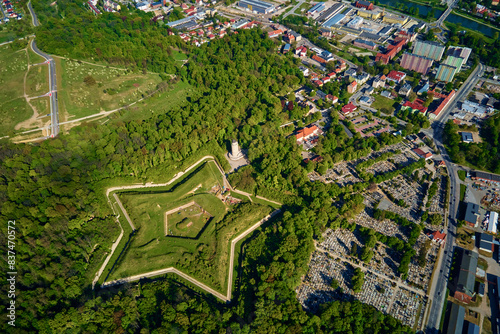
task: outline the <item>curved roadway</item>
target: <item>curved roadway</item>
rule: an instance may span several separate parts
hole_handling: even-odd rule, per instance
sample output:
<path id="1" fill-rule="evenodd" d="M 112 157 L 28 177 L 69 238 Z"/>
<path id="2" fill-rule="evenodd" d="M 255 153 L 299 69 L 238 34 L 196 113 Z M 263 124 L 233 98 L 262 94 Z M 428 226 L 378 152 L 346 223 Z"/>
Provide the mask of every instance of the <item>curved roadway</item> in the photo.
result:
<path id="1" fill-rule="evenodd" d="M 56 75 L 55 62 L 51 56 L 43 52 L 37 48 L 34 38 L 31 43 L 31 47 L 34 52 L 44 58 L 47 62 L 49 66 L 49 86 L 50 90 L 49 94 L 50 100 L 51 118 L 50 137 L 56 137 L 59 132 L 59 126 L 58 103 L 57 94 Z M 32 18 L 32 22 L 35 27 L 39 27 L 39 22 L 37 18 L 36 14 L 33 9 L 30 1 L 28 4 L 28 8 L 31 14 Z"/>

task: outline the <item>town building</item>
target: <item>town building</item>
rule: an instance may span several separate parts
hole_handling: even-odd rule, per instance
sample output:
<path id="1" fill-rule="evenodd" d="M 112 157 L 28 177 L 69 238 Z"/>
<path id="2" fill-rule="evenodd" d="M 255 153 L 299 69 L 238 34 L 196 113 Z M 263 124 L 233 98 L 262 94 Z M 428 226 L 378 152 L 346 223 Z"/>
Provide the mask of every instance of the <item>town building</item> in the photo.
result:
<path id="1" fill-rule="evenodd" d="M 284 45 L 283 49 L 282 53 L 283 51 L 283 54 L 285 54 L 289 52 L 291 47 L 291 45 L 287 43 L 287 44 Z"/>
<path id="2" fill-rule="evenodd" d="M 389 61 L 393 59 L 396 55 L 397 53 L 401 51 L 402 47 L 406 44 L 408 40 L 401 40 L 395 44 L 391 44 L 387 46 L 386 51 L 383 53 L 377 53 L 376 58 L 376 62 L 381 61 L 382 63 L 387 65 Z"/>
<path id="3" fill-rule="evenodd" d="M 299 56 L 299 57 L 303 57 L 307 55 L 307 47 L 305 46 L 300 46 L 302 47 L 298 47 L 295 51 L 295 54 Z"/>
<path id="4" fill-rule="evenodd" d="M 307 11 L 306 15 L 311 16 L 318 14 L 325 10 L 325 3 L 323 2 L 319 2 Z"/>
<path id="5" fill-rule="evenodd" d="M 405 52 L 402 57 L 401 63 L 401 67 L 410 70 L 426 75 L 429 71 L 433 64 L 433 59 L 424 56 L 420 56 L 415 54 L 407 53 Z"/>
<path id="6" fill-rule="evenodd" d="M 498 217 L 498 213 L 494 211 L 490 211 L 489 216 L 488 223 L 488 227 L 487 231 L 490 233 L 496 234 L 497 232 Z"/>
<path id="7" fill-rule="evenodd" d="M 340 13 L 344 8 L 345 7 L 342 3 L 338 2 L 340 3 L 336 3 L 324 11 L 320 14 L 316 21 L 320 23 L 324 23 L 325 22 L 335 15 Z"/>
<path id="8" fill-rule="evenodd" d="M 478 257 L 478 253 L 468 250 L 462 248 L 456 247 L 457 253 L 457 258 L 460 258 L 459 263 L 460 263 L 458 275 L 454 281 L 456 287 L 453 296 L 458 300 L 463 303 L 467 304 L 471 302 L 474 296 L 475 275 L 477 267 Z"/>
<path id="9" fill-rule="evenodd" d="M 479 215 L 480 217 L 479 209 L 479 205 L 478 205 L 474 203 L 468 202 L 466 208 L 465 216 L 464 219 L 467 225 L 473 228 L 477 226 Z"/>
<path id="10" fill-rule="evenodd" d="M 347 91 L 352 94 L 356 92 L 357 86 L 358 85 L 356 81 L 354 81 L 350 83 L 347 87 Z"/>
<path id="11" fill-rule="evenodd" d="M 372 101 L 369 96 L 363 95 L 364 96 L 360 97 L 359 102 L 360 103 L 368 106 L 372 104 Z"/>
<path id="12" fill-rule="evenodd" d="M 462 334 L 464 329 L 463 328 L 464 321 L 465 317 L 465 309 L 464 307 L 454 303 L 451 303 L 451 307 L 448 324 L 447 325 L 447 329 L 446 334 Z"/>
<path id="13" fill-rule="evenodd" d="M 481 233 L 481 236 L 479 249 L 486 252 L 491 253 L 493 253 L 494 249 L 494 237 L 490 234 L 485 233 Z"/>
<path id="14" fill-rule="evenodd" d="M 367 82 L 369 78 L 369 74 L 365 72 L 362 73 L 354 76 L 354 80 L 357 82 L 358 86 L 360 86 Z"/>
<path id="15" fill-rule="evenodd" d="M 439 67 L 437 71 L 436 78 L 436 80 L 447 82 L 451 82 L 458 71 L 458 68 L 454 66 L 449 65 L 442 63 Z"/>
<path id="16" fill-rule="evenodd" d="M 381 88 L 385 87 L 385 83 L 386 79 L 385 75 L 381 75 L 383 76 L 378 76 L 373 79 L 372 86 L 374 88 Z"/>
<path id="17" fill-rule="evenodd" d="M 373 10 L 374 8 L 374 4 L 368 1 L 364 1 L 360 0 L 361 1 L 356 1 L 355 6 L 355 7 L 360 8 L 364 8 L 368 10 Z"/>
<path id="18" fill-rule="evenodd" d="M 357 46 L 358 47 L 365 48 L 371 50 L 376 50 L 378 46 L 373 42 L 361 39 L 358 38 L 353 41 L 353 45 Z"/>
<path id="19" fill-rule="evenodd" d="M 398 84 L 400 84 L 406 77 L 406 73 L 399 71 L 392 70 L 387 76 L 387 80 L 393 81 Z"/>
<path id="20" fill-rule="evenodd" d="M 325 99 L 330 101 L 333 105 L 334 104 L 338 102 L 338 97 L 334 96 L 330 94 L 326 95 Z"/>
<path id="21" fill-rule="evenodd" d="M 394 28 L 391 26 L 386 26 L 382 28 L 378 33 L 378 34 L 382 36 L 386 36 L 390 35 L 391 32 Z"/>
<path id="22" fill-rule="evenodd" d="M 412 149 L 413 152 L 419 156 L 419 158 L 422 158 L 426 160 L 432 159 L 433 156 L 432 153 L 428 152 L 424 152 L 423 150 L 419 148 L 414 148 L 416 149 Z"/>
<path id="23" fill-rule="evenodd" d="M 314 136 L 319 136 L 317 135 L 321 134 L 321 130 L 315 125 L 311 125 L 302 129 L 298 130 L 295 136 L 298 144 L 302 143 L 303 141 L 308 139 Z"/>
<path id="24" fill-rule="evenodd" d="M 467 63 L 469 57 L 472 51 L 470 48 L 464 47 L 450 46 L 448 49 L 447 54 L 448 56 L 459 57 L 464 59 L 462 65 L 462 66 Z M 461 69 L 460 67 L 459 72 Z"/>
<path id="25" fill-rule="evenodd" d="M 269 32 L 268 33 L 269 38 L 274 38 L 280 36 L 283 32 L 284 31 L 280 29 L 276 29 L 278 30 L 274 30 Z"/>
<path id="26" fill-rule="evenodd" d="M 478 171 L 474 171 L 472 174 L 471 179 L 483 182 L 489 184 L 500 186 L 500 175 L 496 175 L 496 174 L 482 172 Z"/>
<path id="27" fill-rule="evenodd" d="M 352 102 L 347 103 L 349 104 L 343 106 L 341 110 L 341 112 L 345 115 L 347 115 L 353 112 L 357 109 L 357 105 L 356 107 Z"/>
<path id="28" fill-rule="evenodd" d="M 391 24 L 398 24 L 403 25 L 408 21 L 408 17 L 400 15 L 390 14 L 388 13 L 384 13 L 383 19 L 383 22 Z"/>
<path id="29" fill-rule="evenodd" d="M 443 109 L 447 107 L 453 98 L 456 92 L 455 90 L 452 90 L 442 101 L 438 107 L 434 111 L 430 112 L 429 117 L 431 119 L 435 119 L 440 113 Z"/>
<path id="30" fill-rule="evenodd" d="M 360 9 L 356 12 L 358 16 L 372 20 L 378 20 L 382 15 L 382 11 L 378 10 L 370 10 Z"/>
<path id="31" fill-rule="evenodd" d="M 441 245 L 444 245 L 446 238 L 446 233 L 444 233 L 441 231 L 435 231 L 427 234 L 428 236 L 432 241 L 437 243 Z"/>
<path id="32" fill-rule="evenodd" d="M 426 41 L 416 40 L 413 45 L 413 53 L 420 56 L 424 56 L 432 59 L 435 61 L 440 61 L 445 50 L 445 46 L 439 43 L 430 41 Z"/>
<path id="33" fill-rule="evenodd" d="M 472 133 L 468 132 L 461 132 L 462 142 L 467 143 L 471 143 L 473 142 L 473 138 Z"/>
<path id="34" fill-rule="evenodd" d="M 406 84 L 403 84 L 399 91 L 399 94 L 404 96 L 407 97 L 411 93 L 412 89 L 411 85 L 408 83 L 404 83 Z"/>
<path id="35" fill-rule="evenodd" d="M 310 71 L 309 69 L 303 66 L 299 66 L 299 69 L 302 73 L 304 77 L 307 77 L 309 75 Z"/>
<path id="36" fill-rule="evenodd" d="M 428 80 L 417 92 L 418 95 L 428 92 L 430 87 L 429 84 Z"/>
<path id="37" fill-rule="evenodd" d="M 358 28 L 360 27 L 364 20 L 362 17 L 356 16 L 345 25 L 349 28 L 354 28 L 352 29 Z"/>
<path id="38" fill-rule="evenodd" d="M 275 5 L 270 3 L 265 2 L 260 0 L 241 0 L 238 2 L 238 6 L 249 10 L 260 14 L 268 14 L 274 12 L 275 8 Z"/>
<path id="39" fill-rule="evenodd" d="M 442 63 L 446 64 L 447 65 L 453 66 L 457 68 L 457 72 L 459 72 L 465 62 L 464 63 L 464 58 L 460 57 L 451 56 L 447 56 L 447 58 Z"/>

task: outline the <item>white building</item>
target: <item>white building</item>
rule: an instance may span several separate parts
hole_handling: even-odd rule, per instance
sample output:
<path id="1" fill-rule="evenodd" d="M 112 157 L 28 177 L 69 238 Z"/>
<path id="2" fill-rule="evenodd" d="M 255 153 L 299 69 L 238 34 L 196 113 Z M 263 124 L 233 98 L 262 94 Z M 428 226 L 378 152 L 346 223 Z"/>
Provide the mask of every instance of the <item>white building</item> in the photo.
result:
<path id="1" fill-rule="evenodd" d="M 491 233 L 496 234 L 497 232 L 498 217 L 498 213 L 493 211 L 490 211 L 490 214 L 488 224 L 488 229 L 487 231 Z"/>

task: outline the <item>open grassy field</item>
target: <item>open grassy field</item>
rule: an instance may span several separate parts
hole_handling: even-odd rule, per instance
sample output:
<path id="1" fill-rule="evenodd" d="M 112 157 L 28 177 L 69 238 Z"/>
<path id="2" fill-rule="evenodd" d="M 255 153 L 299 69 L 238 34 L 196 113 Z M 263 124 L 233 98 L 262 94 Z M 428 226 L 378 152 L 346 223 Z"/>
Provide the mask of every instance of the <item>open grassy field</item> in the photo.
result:
<path id="1" fill-rule="evenodd" d="M 29 69 L 27 78 L 26 83 L 26 94 L 30 97 L 34 97 L 46 94 L 49 90 L 48 65 L 40 65 L 38 66 L 34 66 Z"/>
<path id="2" fill-rule="evenodd" d="M 61 73 L 59 87 L 59 105 L 62 116 L 69 120 L 115 109 L 139 100 L 149 90 L 153 90 L 161 80 L 158 74 L 127 73 L 127 70 L 122 69 L 83 63 L 74 60 L 70 60 L 59 58 L 55 58 L 58 70 Z M 86 83 L 84 78 L 88 78 Z"/>
<path id="3" fill-rule="evenodd" d="M 380 110 L 384 108 L 390 111 L 391 115 L 395 110 L 396 109 L 392 106 L 395 104 L 395 101 L 391 99 L 378 95 L 374 94 L 375 101 L 372 103 L 371 107 L 375 109 Z"/>
<path id="4" fill-rule="evenodd" d="M 272 211 L 271 206 L 246 203 L 228 207 L 216 194 L 222 183 L 222 177 L 213 162 L 206 162 L 191 173 L 169 187 L 142 189 L 120 193 L 119 196 L 137 230 L 119 258 L 116 254 L 108 266 L 116 262 L 114 269 L 106 280 L 113 280 L 173 266 L 196 278 L 200 281 L 220 291 L 226 289 L 229 257 L 229 241 Z M 165 212 L 184 205 L 188 206 L 168 216 L 168 224 L 174 228 L 165 237 Z M 129 225 L 126 221 L 122 221 L 122 226 Z M 204 215 L 202 209 L 210 213 Z M 106 269 L 104 276 L 108 273 L 110 268 Z M 196 206 L 189 204 L 194 201 Z"/>
<path id="5" fill-rule="evenodd" d="M 114 114 L 112 117 L 117 121 L 128 121 L 146 119 L 156 114 L 167 112 L 173 108 L 181 105 L 187 101 L 187 97 L 196 94 L 196 90 L 188 83 L 180 80 L 179 82 L 172 84 L 168 90 L 150 97 L 120 112 L 120 114 L 117 118 Z"/>
<path id="6" fill-rule="evenodd" d="M 0 117 L 0 131 L 5 134 L 14 130 L 15 125 L 29 118 L 33 113 L 31 109 L 24 98 L 24 76 L 27 70 L 27 58 L 25 50 L 13 50 L 10 45 L 5 45 L 0 47 Z"/>

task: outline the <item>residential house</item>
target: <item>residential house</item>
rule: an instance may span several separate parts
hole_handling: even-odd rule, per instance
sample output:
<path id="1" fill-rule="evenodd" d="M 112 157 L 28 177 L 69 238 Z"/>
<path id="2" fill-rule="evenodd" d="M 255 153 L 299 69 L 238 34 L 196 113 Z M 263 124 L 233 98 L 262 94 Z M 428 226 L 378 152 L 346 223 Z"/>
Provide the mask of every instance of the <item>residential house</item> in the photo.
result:
<path id="1" fill-rule="evenodd" d="M 419 156 L 419 157 L 424 159 L 427 160 L 431 159 L 433 155 L 429 152 L 425 152 L 421 149 L 420 148 L 416 148 L 412 150 L 412 151 Z"/>
<path id="2" fill-rule="evenodd" d="M 412 90 L 412 88 L 410 84 L 408 83 L 404 83 L 406 84 L 403 84 L 399 91 L 399 94 L 404 96 L 407 97 L 409 97 L 408 96 Z"/>
<path id="3" fill-rule="evenodd" d="M 347 103 L 349 104 L 343 106 L 341 110 L 344 115 L 347 115 L 353 112 L 357 109 L 357 105 L 356 107 L 352 102 Z"/>
<path id="4" fill-rule="evenodd" d="M 300 46 L 302 47 L 298 47 L 295 51 L 295 54 L 299 56 L 300 57 L 305 57 L 307 54 L 307 47 L 305 46 Z"/>
<path id="5" fill-rule="evenodd" d="M 428 236 L 432 241 L 437 243 L 441 245 L 444 245 L 446 237 L 446 233 L 444 233 L 441 231 L 435 231 L 427 234 Z"/>
<path id="6" fill-rule="evenodd" d="M 472 143 L 473 141 L 473 137 L 472 133 L 468 132 L 461 132 L 462 142 L 467 143 Z"/>
<path id="7" fill-rule="evenodd" d="M 298 144 L 302 143 L 303 141 L 308 139 L 314 136 L 317 136 L 321 134 L 321 130 L 315 125 L 311 125 L 302 129 L 298 130 L 295 136 Z"/>
<path id="8" fill-rule="evenodd" d="M 399 71 L 392 70 L 387 76 L 387 80 L 393 81 L 398 84 L 400 84 L 406 77 L 406 73 Z"/>
<path id="9" fill-rule="evenodd" d="M 338 97 L 334 96 L 330 94 L 329 94 L 324 97 L 328 100 L 330 100 L 332 104 L 334 104 L 338 102 Z"/>
<path id="10" fill-rule="evenodd" d="M 465 216 L 464 219 L 467 225 L 473 228 L 477 225 L 480 214 L 479 209 L 479 205 L 478 205 L 474 203 L 468 202 L 466 208 Z"/>
<path id="11" fill-rule="evenodd" d="M 347 91 L 352 94 L 353 93 L 356 91 L 358 85 L 356 81 L 354 81 L 350 83 L 347 87 Z"/>

